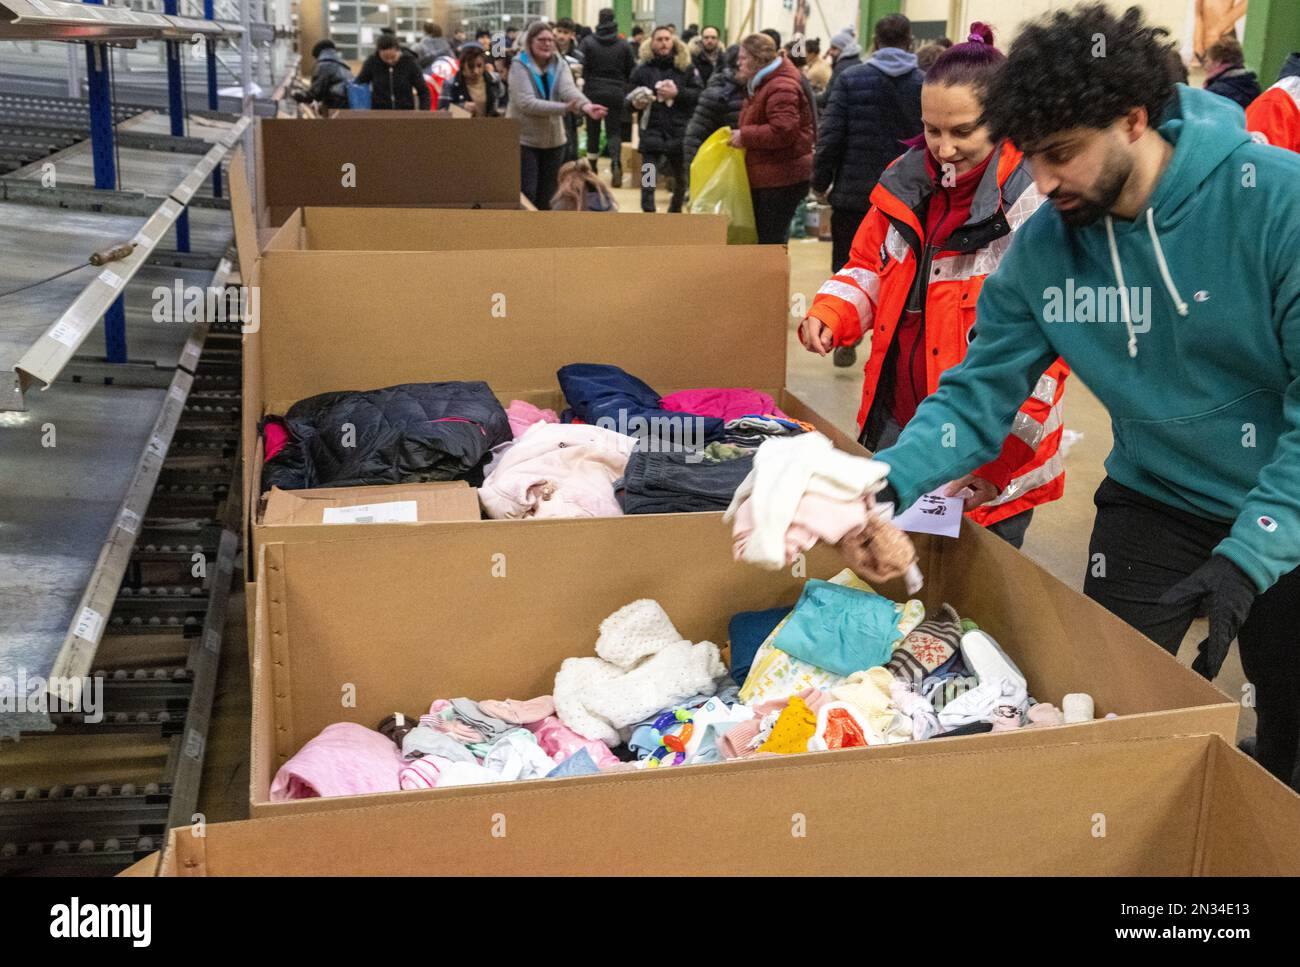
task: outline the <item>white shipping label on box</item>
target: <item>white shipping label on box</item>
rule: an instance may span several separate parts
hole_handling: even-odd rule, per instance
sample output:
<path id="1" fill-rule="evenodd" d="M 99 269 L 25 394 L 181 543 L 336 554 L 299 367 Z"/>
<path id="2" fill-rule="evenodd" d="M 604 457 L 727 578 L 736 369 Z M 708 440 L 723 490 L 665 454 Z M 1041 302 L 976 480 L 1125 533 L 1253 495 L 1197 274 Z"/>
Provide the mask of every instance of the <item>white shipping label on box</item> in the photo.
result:
<path id="1" fill-rule="evenodd" d="M 81 337 L 82 333 L 80 328 L 66 321 L 60 320 L 49 332 L 49 336 L 57 342 L 69 347 L 75 347 Z"/>
<path id="2" fill-rule="evenodd" d="M 102 614 L 89 607 L 84 607 L 73 630 L 74 636 L 87 641 L 97 641 L 103 621 Z"/>
<path id="3" fill-rule="evenodd" d="M 124 284 L 124 279 L 120 276 L 110 270 L 107 269 L 99 274 L 98 279 L 116 290 Z"/>
<path id="4" fill-rule="evenodd" d="M 417 522 L 417 501 L 406 500 L 347 507 L 325 508 L 323 514 L 323 524 L 405 523 Z"/>
<path id="5" fill-rule="evenodd" d="M 124 509 L 121 514 L 119 520 L 118 525 L 122 530 L 131 535 L 136 535 L 138 531 L 140 522 L 140 516 L 135 512 L 129 509 Z"/>
<path id="6" fill-rule="evenodd" d="M 892 523 L 904 531 L 948 537 L 957 537 L 960 530 L 964 501 L 961 497 L 945 497 L 936 491 L 924 495 L 907 510 L 893 519 Z"/>

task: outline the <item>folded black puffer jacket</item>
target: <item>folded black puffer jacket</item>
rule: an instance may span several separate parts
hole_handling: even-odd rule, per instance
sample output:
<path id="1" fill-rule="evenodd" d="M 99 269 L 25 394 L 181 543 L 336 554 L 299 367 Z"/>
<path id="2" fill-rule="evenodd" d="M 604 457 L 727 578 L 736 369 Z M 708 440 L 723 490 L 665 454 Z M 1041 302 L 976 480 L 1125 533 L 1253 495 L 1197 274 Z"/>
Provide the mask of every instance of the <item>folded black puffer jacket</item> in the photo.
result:
<path id="1" fill-rule="evenodd" d="M 482 483 L 482 468 L 492 448 L 513 439 L 505 411 L 484 381 L 404 384 L 376 390 L 335 392 L 318 395 L 295 403 L 284 418 L 290 438 L 283 448 L 263 465 L 262 490 L 388 484 L 464 479 L 476 486 Z"/>

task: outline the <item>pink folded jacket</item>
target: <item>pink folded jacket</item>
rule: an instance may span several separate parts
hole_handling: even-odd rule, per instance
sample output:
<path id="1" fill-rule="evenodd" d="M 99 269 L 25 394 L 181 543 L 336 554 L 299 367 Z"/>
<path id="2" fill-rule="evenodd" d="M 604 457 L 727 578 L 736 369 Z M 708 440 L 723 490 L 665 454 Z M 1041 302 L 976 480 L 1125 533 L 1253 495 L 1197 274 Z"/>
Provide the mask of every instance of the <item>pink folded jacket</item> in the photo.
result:
<path id="1" fill-rule="evenodd" d="M 278 770 L 270 789 L 270 797 L 272 801 L 391 792 L 400 791 L 399 774 L 405 763 L 393 741 L 378 732 L 355 723 L 336 723 L 328 726 L 317 736 L 311 740 Z"/>
<path id="2" fill-rule="evenodd" d="M 489 517 L 498 519 L 621 516 L 622 510 L 615 497 L 613 483 L 625 473 L 627 461 L 637 443 L 636 439 L 602 427 L 587 425 L 538 423 L 529 428 L 502 457 L 479 490 L 480 501 Z"/>
<path id="3" fill-rule="evenodd" d="M 782 419 L 789 419 L 776 405 L 774 400 L 767 394 L 750 389 L 703 388 L 682 391 L 663 397 L 661 405 L 667 410 L 717 418 L 727 421 L 754 414 L 772 415 Z"/>
<path id="4" fill-rule="evenodd" d="M 285 425 L 273 419 L 267 421 L 264 427 L 264 460 L 268 461 L 278 453 L 288 442 L 289 435 Z"/>
<path id="5" fill-rule="evenodd" d="M 785 535 L 785 557 L 787 565 L 796 559 L 798 554 L 809 550 L 819 542 L 832 545 L 837 544 L 846 537 L 863 529 L 867 512 L 864 500 L 839 500 L 816 493 L 805 493 L 800 499 L 792 522 Z M 736 560 L 741 560 L 744 549 L 754 528 L 752 499 L 745 499 L 737 509 L 733 527 L 733 552 Z"/>
<path id="6" fill-rule="evenodd" d="M 538 408 L 534 405 L 522 400 L 513 400 L 506 409 L 508 420 L 515 438 L 521 437 L 527 429 L 538 422 L 559 423 L 559 418 L 554 410 Z"/>
<path id="7" fill-rule="evenodd" d="M 534 734 L 543 752 L 559 763 L 568 758 L 581 749 L 587 750 L 595 765 L 602 770 L 618 765 L 620 761 L 603 742 L 584 738 L 564 725 L 557 716 L 549 716 L 540 721 L 531 723 L 524 726 Z"/>

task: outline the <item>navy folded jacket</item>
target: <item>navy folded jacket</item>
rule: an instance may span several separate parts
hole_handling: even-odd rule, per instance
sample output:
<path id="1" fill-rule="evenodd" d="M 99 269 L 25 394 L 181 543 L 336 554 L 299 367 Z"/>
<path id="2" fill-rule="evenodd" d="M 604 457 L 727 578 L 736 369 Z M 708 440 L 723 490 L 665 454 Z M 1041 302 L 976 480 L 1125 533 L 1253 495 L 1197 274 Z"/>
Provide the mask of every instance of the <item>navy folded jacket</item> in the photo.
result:
<path id="1" fill-rule="evenodd" d="M 569 407 L 565 415 L 566 423 L 575 419 L 646 440 L 653 439 L 666 443 L 699 447 L 725 436 L 725 422 L 716 417 L 700 416 L 663 409 L 660 395 L 643 381 L 614 365 L 586 363 L 566 365 L 557 371 L 557 378 Z M 694 438 L 698 431 L 702 431 L 702 439 Z M 700 421 L 688 425 L 687 420 Z M 688 429 L 692 439 L 686 439 Z"/>

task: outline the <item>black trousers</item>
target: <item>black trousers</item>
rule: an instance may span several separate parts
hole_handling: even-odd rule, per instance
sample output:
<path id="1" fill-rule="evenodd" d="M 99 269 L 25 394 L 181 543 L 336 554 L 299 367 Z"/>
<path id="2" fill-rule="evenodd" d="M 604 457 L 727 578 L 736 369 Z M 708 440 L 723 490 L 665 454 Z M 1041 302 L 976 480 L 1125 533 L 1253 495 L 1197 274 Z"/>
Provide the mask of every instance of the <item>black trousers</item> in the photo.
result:
<path id="1" fill-rule="evenodd" d="M 577 160 L 578 154 L 578 138 L 582 120 L 579 115 L 570 113 L 564 116 L 564 124 L 566 135 L 566 141 L 563 154 L 563 162 Z"/>
<path id="2" fill-rule="evenodd" d="M 641 207 L 644 212 L 655 212 L 655 189 L 661 177 L 669 174 L 673 179 L 673 188 L 668 212 L 672 213 L 681 212 L 687 185 L 687 173 L 681 146 L 676 151 L 665 153 L 650 153 L 642 152 L 642 170 L 638 174 L 641 186 Z M 644 168 L 647 164 L 651 166 L 649 172 Z"/>
<path id="3" fill-rule="evenodd" d="M 784 244 L 788 242 L 791 222 L 800 201 L 806 197 L 808 190 L 808 181 L 793 185 L 770 188 L 751 188 L 758 244 Z"/>
<path id="4" fill-rule="evenodd" d="M 1231 523 L 1202 518 L 1166 505 L 1105 478 L 1094 496 L 1097 511 L 1089 549 L 1089 567 L 1084 589 L 1085 593 L 1171 653 L 1176 653 L 1195 615 L 1193 607 L 1159 605 L 1158 600 L 1167 590 L 1206 561 L 1217 544 L 1230 532 Z M 1237 637 L 1246 678 L 1253 685 L 1257 722 L 1256 759 L 1276 777 L 1300 791 L 1297 754 L 1300 749 L 1300 571 L 1288 573 L 1256 600 Z"/>
<path id="5" fill-rule="evenodd" d="M 833 206 L 831 219 L 832 241 L 832 274 L 838 272 L 849 260 L 853 238 L 867 212 Z"/>
<path id="6" fill-rule="evenodd" d="M 545 149 L 521 146 L 521 191 L 535 206 L 539 210 L 549 210 L 552 198 L 557 190 L 557 182 L 559 169 L 564 162 L 565 144 L 553 148 Z"/>
<path id="7" fill-rule="evenodd" d="M 605 130 L 606 146 L 612 166 L 621 167 L 621 153 L 624 113 L 622 98 L 613 98 L 602 100 L 592 97 L 593 102 L 606 106 L 610 110 L 603 120 L 586 117 L 587 156 L 601 154 L 599 149 L 602 124 Z"/>

